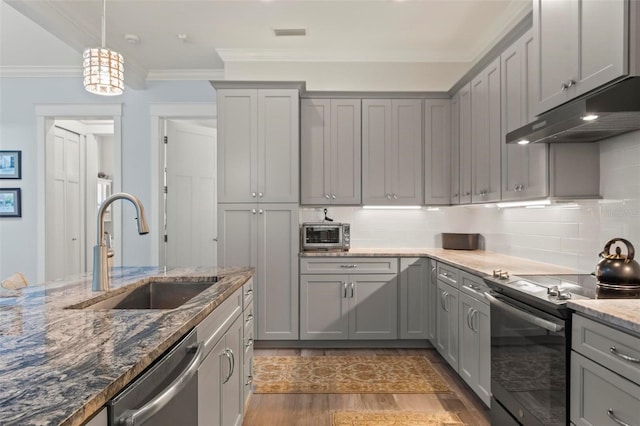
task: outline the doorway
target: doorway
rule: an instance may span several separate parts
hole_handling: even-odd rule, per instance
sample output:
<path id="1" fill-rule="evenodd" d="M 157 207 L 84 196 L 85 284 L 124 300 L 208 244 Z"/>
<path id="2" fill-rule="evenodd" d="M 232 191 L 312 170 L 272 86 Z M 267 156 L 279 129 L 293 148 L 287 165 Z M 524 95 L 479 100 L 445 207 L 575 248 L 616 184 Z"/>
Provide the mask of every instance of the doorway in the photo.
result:
<path id="1" fill-rule="evenodd" d="M 38 162 L 38 204 L 45 207 L 38 210 L 38 282 L 68 277 L 92 269 L 92 248 L 95 243 L 98 194 L 108 191 L 118 192 L 121 186 L 121 104 L 92 105 L 84 104 L 68 105 L 36 105 L 36 119 Z M 109 230 L 119 236 L 121 230 L 120 209 L 112 209 Z M 116 264 L 120 263 L 121 241 L 115 241 Z M 99 186 L 99 174 L 104 178 Z M 98 170 L 103 167 L 107 172 Z"/>

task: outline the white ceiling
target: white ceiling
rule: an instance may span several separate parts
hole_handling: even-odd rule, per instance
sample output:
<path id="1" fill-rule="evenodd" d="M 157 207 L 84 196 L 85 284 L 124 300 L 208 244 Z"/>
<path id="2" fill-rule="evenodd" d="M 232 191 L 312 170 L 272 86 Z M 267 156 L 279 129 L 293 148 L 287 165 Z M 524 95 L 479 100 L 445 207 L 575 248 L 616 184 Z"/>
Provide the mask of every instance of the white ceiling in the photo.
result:
<path id="1" fill-rule="evenodd" d="M 351 62 L 438 63 L 471 63 L 514 26 L 531 10 L 531 0 L 261 0 L 107 0 L 107 46 L 122 53 L 125 58 L 125 69 L 136 77 L 132 80 L 143 82 L 152 73 L 183 75 L 221 71 L 230 61 Z M 79 67 L 81 51 L 100 45 L 101 0 L 2 0 L 0 36 L 0 68 L 25 67 Z M 305 28 L 307 33 L 306 37 L 274 37 L 274 28 Z M 125 41 L 125 34 L 134 34 L 141 40 L 137 45 Z M 187 34 L 187 41 L 181 41 L 177 34 Z"/>

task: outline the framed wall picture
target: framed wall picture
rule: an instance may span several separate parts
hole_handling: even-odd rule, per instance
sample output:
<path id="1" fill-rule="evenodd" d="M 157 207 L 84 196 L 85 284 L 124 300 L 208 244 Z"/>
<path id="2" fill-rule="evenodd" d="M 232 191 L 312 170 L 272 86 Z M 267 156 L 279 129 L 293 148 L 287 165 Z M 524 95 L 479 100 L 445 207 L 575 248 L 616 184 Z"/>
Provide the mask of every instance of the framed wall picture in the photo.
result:
<path id="1" fill-rule="evenodd" d="M 0 188 L 0 217 L 21 217 L 21 188 Z"/>
<path id="2" fill-rule="evenodd" d="M 21 151 L 0 151 L 0 179 L 21 179 Z"/>

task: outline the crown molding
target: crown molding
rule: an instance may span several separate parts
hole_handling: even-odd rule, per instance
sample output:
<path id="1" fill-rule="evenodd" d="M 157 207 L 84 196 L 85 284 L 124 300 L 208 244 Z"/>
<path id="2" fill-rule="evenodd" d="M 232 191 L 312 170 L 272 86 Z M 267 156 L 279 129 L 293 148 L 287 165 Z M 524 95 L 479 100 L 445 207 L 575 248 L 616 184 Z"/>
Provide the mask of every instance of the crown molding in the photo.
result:
<path id="1" fill-rule="evenodd" d="M 158 69 L 154 70 L 150 70 L 147 75 L 147 80 L 220 80 L 224 79 L 225 74 L 224 69 L 183 69 L 169 70 Z"/>
<path id="2" fill-rule="evenodd" d="M 0 66 L 0 77 L 5 78 L 43 78 L 56 77 L 54 78 L 66 77 L 81 78 L 83 74 L 83 70 L 82 67 L 76 66 Z"/>
<path id="3" fill-rule="evenodd" d="M 224 62 L 346 62 L 419 63 L 457 63 L 461 62 L 468 63 L 474 58 L 466 53 L 462 55 L 458 54 L 433 55 L 426 52 L 416 52 L 397 50 L 392 52 L 386 51 L 373 51 L 360 50 L 355 56 L 353 51 L 342 51 L 334 49 L 315 49 L 311 50 L 305 49 L 245 49 L 223 48 L 215 50 Z"/>

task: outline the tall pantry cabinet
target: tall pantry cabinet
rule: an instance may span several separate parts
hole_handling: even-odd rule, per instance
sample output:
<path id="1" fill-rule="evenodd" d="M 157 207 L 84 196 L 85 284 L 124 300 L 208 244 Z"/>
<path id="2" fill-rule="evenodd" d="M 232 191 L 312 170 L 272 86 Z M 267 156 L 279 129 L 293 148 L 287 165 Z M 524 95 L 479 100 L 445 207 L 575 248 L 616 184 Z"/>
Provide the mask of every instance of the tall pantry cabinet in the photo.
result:
<path id="1" fill-rule="evenodd" d="M 218 124 L 218 202 L 219 266 L 255 266 L 255 335 L 257 340 L 297 340 L 299 336 L 298 321 L 298 271 L 297 254 L 299 250 L 298 227 L 299 179 L 299 84 L 279 83 L 273 86 L 263 83 L 213 82 L 217 92 Z"/>

